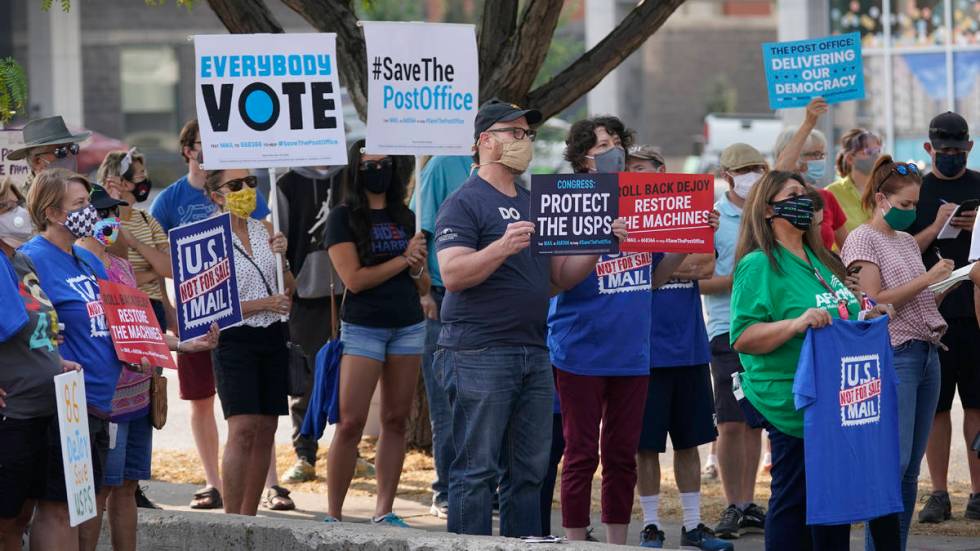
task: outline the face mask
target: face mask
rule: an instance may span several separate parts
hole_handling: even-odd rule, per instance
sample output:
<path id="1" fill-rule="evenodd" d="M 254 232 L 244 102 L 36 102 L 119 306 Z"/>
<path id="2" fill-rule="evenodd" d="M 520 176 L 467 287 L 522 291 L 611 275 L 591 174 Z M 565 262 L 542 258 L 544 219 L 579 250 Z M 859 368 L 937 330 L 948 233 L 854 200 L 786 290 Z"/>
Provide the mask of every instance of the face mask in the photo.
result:
<path id="1" fill-rule="evenodd" d="M 625 161 L 626 155 L 624 150 L 619 147 L 613 147 L 607 151 L 593 156 L 585 157 L 592 159 L 594 163 L 596 173 L 616 173 L 625 171 Z"/>
<path id="2" fill-rule="evenodd" d="M 113 245 L 117 240 L 119 235 L 120 219 L 113 216 L 98 221 L 93 228 L 93 237 L 101 244 L 106 247 Z"/>
<path id="3" fill-rule="evenodd" d="M 528 139 L 523 139 L 503 144 L 503 149 L 501 157 L 497 162 L 509 168 L 517 174 L 522 174 L 527 170 L 533 157 L 533 142 Z"/>
<path id="4" fill-rule="evenodd" d="M 801 231 L 805 231 L 810 228 L 814 215 L 813 202 L 811 198 L 805 195 L 795 196 L 771 204 L 775 217 L 782 218 Z"/>
<path id="5" fill-rule="evenodd" d="M 854 159 L 852 164 L 852 168 L 863 174 L 869 174 L 872 172 L 876 159 L 877 158 L 865 158 L 863 159 Z"/>
<path id="6" fill-rule="evenodd" d="M 10 238 L 18 241 L 25 242 L 33 235 L 28 213 L 25 208 L 19 206 L 6 213 L 0 214 L 0 237 Z"/>
<path id="7" fill-rule="evenodd" d="M 749 172 L 743 174 L 733 175 L 732 174 L 734 193 L 743 199 L 746 199 L 750 191 L 755 184 L 761 177 L 763 173 L 761 172 Z"/>
<path id="8" fill-rule="evenodd" d="M 908 228 L 916 219 L 916 209 L 900 209 L 893 206 L 886 200 L 890 209 L 886 212 L 882 211 L 884 219 L 890 227 L 897 231 L 902 231 Z"/>
<path id="9" fill-rule="evenodd" d="M 810 160 L 806 162 L 807 165 L 806 176 L 810 181 L 819 182 L 826 175 L 826 162 L 823 160 Z"/>
<path id="10" fill-rule="evenodd" d="M 134 183 L 134 188 L 132 192 L 136 202 L 144 202 L 148 197 L 152 187 L 152 183 L 150 179 L 144 179 L 143 181 Z"/>
<path id="11" fill-rule="evenodd" d="M 95 226 L 99 221 L 99 217 L 97 211 L 94 206 L 90 205 L 68 213 L 64 226 L 75 238 L 89 237 L 94 235 L 93 231 Z"/>
<path id="12" fill-rule="evenodd" d="M 389 164 L 381 164 L 378 168 L 361 169 L 359 175 L 359 179 L 367 191 L 376 194 L 382 194 L 386 193 L 391 183 L 393 167 Z"/>
<path id="13" fill-rule="evenodd" d="M 225 208 L 232 214 L 240 218 L 247 218 L 253 213 L 256 208 L 257 202 L 257 193 L 255 188 L 245 186 L 239 191 L 225 194 L 226 203 Z"/>
<path id="14" fill-rule="evenodd" d="M 967 159 L 967 153 L 963 152 L 952 154 L 947 154 L 935 152 L 935 167 L 939 173 L 948 178 L 952 178 L 958 175 L 966 167 Z"/>

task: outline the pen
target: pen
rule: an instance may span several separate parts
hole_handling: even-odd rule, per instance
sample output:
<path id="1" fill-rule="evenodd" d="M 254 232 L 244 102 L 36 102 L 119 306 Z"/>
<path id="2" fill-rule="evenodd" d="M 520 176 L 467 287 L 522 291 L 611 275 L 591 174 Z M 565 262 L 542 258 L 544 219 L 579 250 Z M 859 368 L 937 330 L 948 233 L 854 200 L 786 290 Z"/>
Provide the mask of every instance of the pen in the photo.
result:
<path id="1" fill-rule="evenodd" d="M 939 261 L 943 261 L 944 259 L 941 254 L 938 246 L 933 246 L 933 251 L 939 260 Z"/>

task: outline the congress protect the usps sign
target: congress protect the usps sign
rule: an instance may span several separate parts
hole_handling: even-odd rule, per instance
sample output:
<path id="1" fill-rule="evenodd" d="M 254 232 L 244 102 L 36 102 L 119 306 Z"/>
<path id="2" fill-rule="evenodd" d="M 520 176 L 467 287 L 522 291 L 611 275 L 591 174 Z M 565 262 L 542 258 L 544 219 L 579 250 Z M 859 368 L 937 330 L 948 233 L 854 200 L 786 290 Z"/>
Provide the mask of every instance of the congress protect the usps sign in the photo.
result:
<path id="1" fill-rule="evenodd" d="M 803 107 L 814 97 L 822 97 L 829 103 L 864 99 L 865 93 L 863 68 L 859 32 L 800 41 L 764 43 L 762 47 L 766 74 L 770 107 L 774 109 Z"/>
<path id="2" fill-rule="evenodd" d="M 242 316 L 235 272 L 234 253 L 229 213 L 205 220 L 171 229 L 169 236 L 174 280 L 179 337 L 182 342 L 194 339 L 207 333 L 212 322 L 217 322 L 221 329 L 241 323 Z"/>
<path id="3" fill-rule="evenodd" d="M 475 30 L 473 25 L 458 24 L 388 22 L 363 22 L 368 65 L 368 106 L 366 152 L 374 154 L 428 155 L 470 155 L 473 142 L 473 125 L 478 106 L 479 77 Z"/>
<path id="4" fill-rule="evenodd" d="M 196 64 L 196 107 L 200 127 L 204 165 L 208 169 L 235 168 L 257 168 L 346 164 L 346 144 L 335 45 L 336 35 L 331 33 L 309 33 L 305 34 L 254 34 L 198 35 L 194 37 Z"/>

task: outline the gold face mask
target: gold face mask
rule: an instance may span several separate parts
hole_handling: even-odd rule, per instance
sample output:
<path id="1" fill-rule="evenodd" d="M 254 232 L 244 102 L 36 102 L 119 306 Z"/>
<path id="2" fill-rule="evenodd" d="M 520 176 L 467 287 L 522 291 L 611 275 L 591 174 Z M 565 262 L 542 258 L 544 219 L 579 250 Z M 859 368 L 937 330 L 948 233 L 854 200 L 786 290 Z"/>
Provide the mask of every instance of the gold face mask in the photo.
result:
<path id="1" fill-rule="evenodd" d="M 501 164 L 509 168 L 516 174 L 521 174 L 526 171 L 533 157 L 533 142 L 529 139 L 524 139 L 502 144 L 502 154 L 500 159 L 479 164 L 479 166 L 484 166 L 488 164 L 497 163 Z"/>
<path id="2" fill-rule="evenodd" d="M 255 211 L 257 204 L 257 193 L 255 188 L 245 186 L 237 192 L 230 192 L 225 195 L 226 202 L 225 207 L 228 212 L 240 218 L 248 218 Z"/>

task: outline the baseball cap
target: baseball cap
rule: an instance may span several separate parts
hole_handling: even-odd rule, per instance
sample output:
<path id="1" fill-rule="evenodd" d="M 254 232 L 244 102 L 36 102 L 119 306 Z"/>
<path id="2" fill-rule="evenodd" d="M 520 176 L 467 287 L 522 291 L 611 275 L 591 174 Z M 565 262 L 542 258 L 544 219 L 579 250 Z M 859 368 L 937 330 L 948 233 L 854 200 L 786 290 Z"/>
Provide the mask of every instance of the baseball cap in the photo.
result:
<path id="1" fill-rule="evenodd" d="M 90 199 L 90 203 L 97 209 L 109 209 L 118 206 L 128 206 L 128 203 L 111 197 L 105 188 L 97 184 L 91 184 Z"/>
<path id="2" fill-rule="evenodd" d="M 723 170 L 738 170 L 746 167 L 759 165 L 763 166 L 767 166 L 766 160 L 760 152 L 750 145 L 743 143 L 735 143 L 725 148 L 722 152 L 720 158 L 720 165 Z"/>
<path id="3" fill-rule="evenodd" d="M 662 166 L 666 165 L 664 158 L 659 149 L 651 145 L 641 145 L 632 147 L 629 151 L 628 156 L 631 159 L 638 159 L 652 161 Z"/>
<path id="4" fill-rule="evenodd" d="M 961 115 L 948 111 L 933 118 L 930 123 L 929 128 L 929 139 L 934 149 L 944 149 L 948 148 L 965 149 L 969 148 L 969 131 L 967 122 Z"/>
<path id="5" fill-rule="evenodd" d="M 481 133 L 485 131 L 497 122 L 506 122 L 515 120 L 522 117 L 526 118 L 529 125 L 534 125 L 541 121 L 542 115 L 538 110 L 532 109 L 523 109 L 517 105 L 494 98 L 486 102 L 480 107 L 475 119 L 475 126 L 474 139 L 477 139 Z"/>

